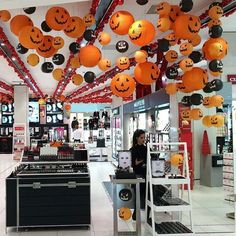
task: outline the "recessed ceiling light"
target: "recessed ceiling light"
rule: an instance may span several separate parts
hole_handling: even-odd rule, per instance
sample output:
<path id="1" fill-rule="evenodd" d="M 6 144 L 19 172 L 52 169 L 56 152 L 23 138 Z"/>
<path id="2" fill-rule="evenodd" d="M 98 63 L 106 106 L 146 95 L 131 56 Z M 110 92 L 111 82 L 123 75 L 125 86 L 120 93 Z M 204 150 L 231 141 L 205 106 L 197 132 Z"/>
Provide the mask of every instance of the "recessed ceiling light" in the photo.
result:
<path id="1" fill-rule="evenodd" d="M 1 43 L 1 46 L 5 46 L 5 43 Z"/>
<path id="2" fill-rule="evenodd" d="M 16 58 L 14 57 L 11 58 L 13 59 L 11 60 L 16 61 Z"/>
<path id="3" fill-rule="evenodd" d="M 70 71 L 72 71 L 72 68 L 67 69 Z"/>

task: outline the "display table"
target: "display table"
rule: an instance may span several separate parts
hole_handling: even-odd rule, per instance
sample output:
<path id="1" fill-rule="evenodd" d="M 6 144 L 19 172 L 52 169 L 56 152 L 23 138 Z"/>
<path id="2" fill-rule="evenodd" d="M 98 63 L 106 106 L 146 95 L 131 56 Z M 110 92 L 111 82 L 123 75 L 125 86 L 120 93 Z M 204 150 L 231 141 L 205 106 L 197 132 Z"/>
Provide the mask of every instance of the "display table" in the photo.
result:
<path id="1" fill-rule="evenodd" d="M 145 180 L 141 178 L 131 179 L 116 179 L 114 175 L 110 175 L 110 179 L 113 185 L 112 184 L 113 192 L 113 226 L 114 236 L 123 235 L 132 235 L 141 236 L 141 224 L 140 205 L 140 188 L 139 184 L 141 183 L 145 183 Z M 125 231 L 119 232 L 118 228 L 117 207 L 117 184 L 131 184 L 136 185 L 136 204 L 136 231 Z"/>

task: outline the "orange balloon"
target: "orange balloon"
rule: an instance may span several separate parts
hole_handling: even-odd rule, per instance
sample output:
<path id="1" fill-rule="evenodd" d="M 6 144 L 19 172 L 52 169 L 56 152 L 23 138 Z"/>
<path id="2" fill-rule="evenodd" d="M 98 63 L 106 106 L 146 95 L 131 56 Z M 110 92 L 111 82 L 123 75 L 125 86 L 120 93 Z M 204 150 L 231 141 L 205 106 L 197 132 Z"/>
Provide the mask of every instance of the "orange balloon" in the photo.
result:
<path id="1" fill-rule="evenodd" d="M 165 59 L 169 62 L 175 62 L 178 58 L 178 53 L 174 50 L 169 50 L 165 55 Z"/>
<path id="2" fill-rule="evenodd" d="M 103 71 L 104 71 L 108 70 L 111 66 L 111 61 L 108 59 L 107 59 L 104 58 L 100 60 L 98 64 L 99 69 Z"/>
<path id="3" fill-rule="evenodd" d="M 167 94 L 172 95 L 176 94 L 177 90 L 177 86 L 176 83 L 170 83 L 166 85 L 165 89 Z"/>
<path id="4" fill-rule="evenodd" d="M 144 50 L 138 50 L 140 51 L 136 51 L 134 55 L 135 61 L 138 63 L 142 63 L 146 62 L 146 61 L 148 57 L 148 53 Z"/>
<path id="5" fill-rule="evenodd" d="M 224 116 L 222 115 L 215 115 L 211 116 L 211 124 L 215 127 L 222 127 L 224 124 Z"/>
<path id="6" fill-rule="evenodd" d="M 191 54 L 193 50 L 193 45 L 191 43 L 185 42 L 181 44 L 179 50 L 182 55 L 187 56 Z"/>
<path id="7" fill-rule="evenodd" d="M 64 39 L 62 37 L 58 36 L 57 36 L 55 37 L 54 38 L 52 44 L 55 49 L 60 49 L 64 47 Z"/>
<path id="8" fill-rule="evenodd" d="M 109 44 L 111 40 L 111 36 L 107 33 L 106 32 L 102 32 L 98 37 L 98 40 L 100 44 L 104 46 L 104 45 L 108 45 Z"/>
<path id="9" fill-rule="evenodd" d="M 182 156 L 184 155 L 179 154 L 175 154 L 171 156 L 171 165 L 177 167 L 181 165 L 182 164 L 183 164 L 184 157 Z"/>
<path id="10" fill-rule="evenodd" d="M 53 77 L 55 80 L 59 81 L 65 78 L 64 72 L 63 69 L 57 68 L 55 69 L 54 69 L 52 73 Z"/>
<path id="11" fill-rule="evenodd" d="M 127 11 L 116 11 L 111 17 L 109 23 L 110 27 L 114 33 L 118 34 L 119 35 L 124 35 L 128 33 L 130 27 L 133 23 L 134 22 L 134 18 L 131 13 L 130 13 Z"/>
<path id="12" fill-rule="evenodd" d="M 81 64 L 86 67 L 93 67 L 97 65 L 101 58 L 101 51 L 96 47 L 92 45 L 88 45 L 84 47 L 83 47 L 80 49 L 79 58 Z"/>
<path id="13" fill-rule="evenodd" d="M 157 29 L 162 32 L 165 32 L 169 30 L 171 25 L 171 23 L 170 19 L 166 17 L 161 17 L 163 18 L 159 18 L 157 22 Z"/>
<path id="14" fill-rule="evenodd" d="M 205 97 L 204 97 L 202 105 L 207 108 L 209 108 L 213 107 L 211 100 L 211 97 L 207 97 L 209 96 Z"/>
<path id="15" fill-rule="evenodd" d="M 214 72 L 210 70 L 209 70 L 211 75 L 215 77 L 219 77 L 223 72 L 224 71 L 220 72 Z"/>
<path id="16" fill-rule="evenodd" d="M 134 73 L 136 81 L 141 84 L 145 85 L 149 85 L 156 81 L 158 79 L 160 72 L 160 71 L 156 64 L 155 64 L 151 62 L 143 62 L 145 63 L 141 63 L 137 64 L 134 70 Z"/>
<path id="17" fill-rule="evenodd" d="M 177 40 L 175 34 L 173 33 L 171 33 L 164 38 L 167 39 L 169 42 L 171 46 L 175 46 L 177 44 Z"/>
<path id="18" fill-rule="evenodd" d="M 184 120 L 191 120 L 192 116 L 191 118 L 191 110 L 189 109 L 185 109 L 187 110 L 183 110 L 181 113 L 181 118 Z"/>
<path id="19" fill-rule="evenodd" d="M 117 59 L 117 67 L 120 69 L 124 70 L 128 68 L 129 68 L 130 64 L 129 58 L 127 57 L 121 57 Z"/>
<path id="20" fill-rule="evenodd" d="M 197 34 L 192 38 L 191 38 L 188 40 L 190 44 L 191 43 L 194 47 L 200 44 L 201 42 L 201 38 L 199 34 Z"/>
<path id="21" fill-rule="evenodd" d="M 167 2 L 162 2 L 158 4 L 156 8 L 157 14 L 162 15 L 167 15 L 169 14 L 171 9 L 171 5 Z"/>
<path id="22" fill-rule="evenodd" d="M 191 118 L 194 120 L 201 120 L 199 119 L 203 118 L 203 114 L 202 110 L 198 108 L 195 108 L 191 110 Z"/>
<path id="23" fill-rule="evenodd" d="M 42 43 L 36 50 L 39 55 L 45 58 L 48 58 L 53 56 L 57 51 L 53 46 L 53 37 L 49 35 L 45 35 L 43 38 L 43 42 Z"/>
<path id="24" fill-rule="evenodd" d="M 64 33 L 69 37 L 73 38 L 77 38 L 81 37 L 84 33 L 86 29 L 86 26 L 82 18 L 75 16 L 69 18 L 68 23 L 65 29 L 64 28 Z"/>
<path id="25" fill-rule="evenodd" d="M 65 106 L 64 104 L 64 109 L 67 111 L 71 110 L 71 105 L 70 104 L 66 104 Z"/>
<path id="26" fill-rule="evenodd" d="M 5 10 L 1 10 L 0 13 L 0 21 L 6 22 L 10 20 L 11 19 L 11 15 L 9 11 Z"/>
<path id="27" fill-rule="evenodd" d="M 96 21 L 95 20 L 94 15 L 93 15 L 89 13 L 85 15 L 83 19 L 84 23 L 85 23 L 86 27 L 89 27 L 95 24 Z"/>
<path id="28" fill-rule="evenodd" d="M 138 20 L 140 21 L 135 21 L 131 26 L 129 30 L 129 37 L 132 43 L 139 46 L 144 46 L 148 44 L 154 39 L 155 35 L 155 28 L 152 23 L 146 20 Z"/>
<path id="29" fill-rule="evenodd" d="M 181 60 L 179 64 L 180 69 L 184 71 L 184 72 L 189 71 L 191 71 L 193 68 L 194 63 L 193 63 L 192 59 L 188 58 L 184 58 L 186 59 Z"/>
<path id="30" fill-rule="evenodd" d="M 209 29 L 210 28 L 215 25 L 222 25 L 222 22 L 218 19 L 215 20 L 213 19 L 209 21 L 208 24 Z"/>
<path id="31" fill-rule="evenodd" d="M 71 58 L 70 63 L 71 67 L 75 69 L 80 67 L 81 65 L 79 59 L 79 57 L 73 56 L 75 57 Z"/>
<path id="32" fill-rule="evenodd" d="M 26 26 L 33 26 L 33 22 L 32 21 L 28 16 L 24 15 L 17 15 L 11 19 L 10 24 L 10 28 L 11 32 L 17 36 L 18 36 L 21 30 Z"/>
<path id="33" fill-rule="evenodd" d="M 38 55 L 33 53 L 31 55 L 30 53 L 27 57 L 27 63 L 32 66 L 36 66 L 39 62 L 40 60 Z"/>
<path id="34" fill-rule="evenodd" d="M 185 86 L 184 83 L 178 83 L 177 86 L 179 91 L 183 93 L 188 93 L 193 92 L 193 89 Z"/>
<path id="35" fill-rule="evenodd" d="M 72 77 L 72 83 L 77 86 L 81 85 L 82 84 L 84 80 L 82 76 L 83 75 L 78 74 L 74 74 Z"/>
<path id="36" fill-rule="evenodd" d="M 213 95 L 211 98 L 211 105 L 215 107 L 221 107 L 222 106 L 224 102 L 224 98 L 220 95 Z"/>
<path id="37" fill-rule="evenodd" d="M 28 26 L 26 26 L 20 31 L 19 36 L 19 41 L 23 47 L 30 49 L 34 49 L 38 47 L 42 44 L 43 40 L 43 35 L 41 31 L 36 27 Z"/>
<path id="38" fill-rule="evenodd" d="M 222 7 L 218 6 L 214 6 L 210 8 L 208 12 L 209 17 L 214 20 L 217 20 L 223 16 L 224 11 Z"/>
<path id="39" fill-rule="evenodd" d="M 207 127 L 211 127 L 212 126 L 211 121 L 211 116 L 204 116 L 202 120 L 202 124 Z"/>

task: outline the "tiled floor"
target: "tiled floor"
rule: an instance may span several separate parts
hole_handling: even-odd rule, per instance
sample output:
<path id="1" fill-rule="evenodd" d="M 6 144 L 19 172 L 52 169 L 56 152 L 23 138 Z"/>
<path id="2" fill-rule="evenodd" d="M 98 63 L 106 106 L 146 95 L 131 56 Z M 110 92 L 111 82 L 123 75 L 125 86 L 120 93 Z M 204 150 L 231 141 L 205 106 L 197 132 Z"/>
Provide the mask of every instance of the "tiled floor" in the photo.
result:
<path id="1" fill-rule="evenodd" d="M 7 235 L 14 236 L 80 236 L 113 236 L 113 220 L 112 203 L 108 197 L 102 184 L 103 181 L 109 181 L 109 174 L 113 174 L 114 172 L 113 166 L 107 162 L 94 162 L 90 163 L 91 183 L 92 184 L 91 189 L 91 204 L 92 224 L 90 230 L 68 229 L 62 229 L 38 230 L 22 231 L 18 233 L 11 229 L 8 228 Z M 204 235 L 236 235 L 236 234 L 227 234 L 223 232 L 232 232 L 234 228 L 234 221 L 226 218 L 225 213 L 233 210 L 232 206 L 227 203 L 223 200 L 223 190 L 219 188 L 209 188 L 196 185 L 194 191 L 192 192 L 194 224 L 197 234 Z M 0 236 L 5 235 L 5 179 L 10 173 L 16 164 L 9 155 L 0 155 Z M 120 222 L 118 227 L 122 230 L 129 230 L 134 229 L 135 224 L 131 221 L 127 222 Z M 142 224 L 143 235 L 148 236 L 150 235 L 144 232 L 144 222 Z M 183 220 L 187 222 L 188 220 L 188 216 L 183 214 Z M 142 222 L 144 218 L 144 214 L 142 212 Z"/>

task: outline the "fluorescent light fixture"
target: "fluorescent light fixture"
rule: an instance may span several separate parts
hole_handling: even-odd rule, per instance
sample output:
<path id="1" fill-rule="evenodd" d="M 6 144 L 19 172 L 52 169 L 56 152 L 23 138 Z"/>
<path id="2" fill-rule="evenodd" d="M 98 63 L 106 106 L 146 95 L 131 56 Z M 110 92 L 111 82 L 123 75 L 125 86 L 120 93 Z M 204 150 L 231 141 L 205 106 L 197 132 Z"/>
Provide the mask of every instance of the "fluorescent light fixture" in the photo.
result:
<path id="1" fill-rule="evenodd" d="M 11 58 L 13 59 L 11 60 L 16 61 L 16 58 L 14 57 Z"/>

